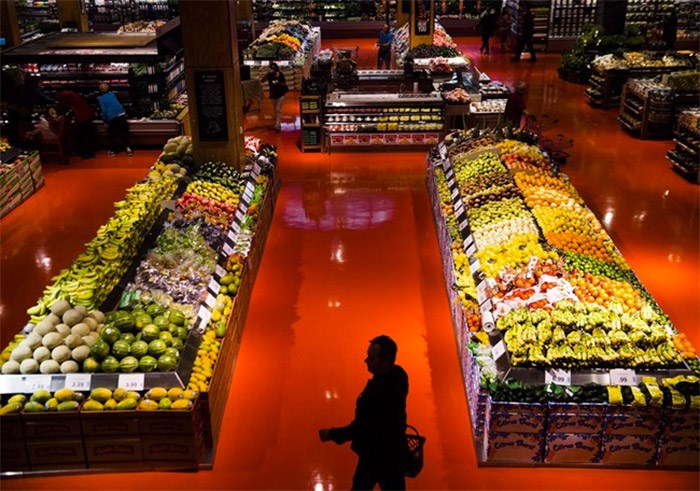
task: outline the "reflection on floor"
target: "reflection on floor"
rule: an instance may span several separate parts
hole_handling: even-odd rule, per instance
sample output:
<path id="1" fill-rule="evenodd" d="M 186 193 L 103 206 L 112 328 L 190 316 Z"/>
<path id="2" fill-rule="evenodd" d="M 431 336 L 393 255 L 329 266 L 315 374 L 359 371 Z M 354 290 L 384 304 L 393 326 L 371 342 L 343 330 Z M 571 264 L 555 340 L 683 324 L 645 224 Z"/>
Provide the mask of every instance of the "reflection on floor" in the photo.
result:
<path id="1" fill-rule="evenodd" d="M 567 469 L 483 468 L 476 467 L 465 399 L 426 188 L 424 153 L 301 154 L 298 149 L 298 97 L 289 93 L 284 106 L 284 126 L 281 134 L 259 126 L 272 124 L 269 100 L 264 103 L 261 113 L 250 115 L 247 125 L 251 133 L 278 144 L 283 185 L 256 285 L 232 384 L 214 471 L 191 474 L 141 473 L 4 480 L 5 489 L 125 489 L 137 486 L 142 489 L 348 489 L 356 459 L 348 447 L 320 443 L 316 431 L 323 426 L 346 424 L 352 417 L 355 399 L 368 377 L 362 362 L 369 338 L 383 332 L 395 338 L 399 346 L 398 360 L 410 376 L 409 420 L 427 436 L 425 471 L 408 485 L 414 489 L 699 489 L 699 474 L 683 472 Z M 638 142 L 617 129 L 613 111 L 596 111 L 585 105 L 581 87 L 560 82 L 556 77 L 557 55 L 542 55 L 536 64 L 509 62 L 506 55 L 479 56 L 477 39 L 468 39 L 460 47 L 494 79 L 510 82 L 522 79 L 530 81 L 529 108 L 536 114 L 549 114 L 561 120 L 557 130 L 576 139 L 571 159 L 565 170 L 594 212 L 599 216 L 645 285 L 697 347 L 699 343 L 698 281 L 699 269 L 698 190 L 671 171 L 662 157 L 670 142 Z M 46 188 L 2 222 L 2 302 L 3 340 L 19 329 L 22 311 L 31 304 L 51 276 L 64 266 L 111 212 L 111 203 L 123 195 L 123 189 L 141 177 L 155 153 L 118 161 L 105 158 L 65 168 L 49 165 Z M 340 40 L 329 45 L 359 45 L 362 65 L 374 64 L 373 40 Z"/>

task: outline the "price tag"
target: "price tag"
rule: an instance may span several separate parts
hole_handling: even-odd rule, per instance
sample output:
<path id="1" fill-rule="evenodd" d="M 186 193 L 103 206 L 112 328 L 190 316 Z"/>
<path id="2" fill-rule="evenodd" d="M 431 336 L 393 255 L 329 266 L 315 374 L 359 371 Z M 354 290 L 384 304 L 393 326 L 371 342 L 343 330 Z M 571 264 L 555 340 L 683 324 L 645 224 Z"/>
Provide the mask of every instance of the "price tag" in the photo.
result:
<path id="1" fill-rule="evenodd" d="M 72 373 L 70 374 L 66 374 L 65 383 L 65 388 L 74 390 L 75 391 L 86 391 L 90 390 L 91 386 L 91 374 L 87 373 Z"/>
<path id="2" fill-rule="evenodd" d="M 235 214 L 235 218 L 239 223 L 242 222 L 242 221 L 244 217 L 245 216 L 243 211 L 242 211 L 240 207 L 236 212 Z"/>
<path id="3" fill-rule="evenodd" d="M 200 319 L 199 328 L 200 331 L 203 332 L 211 319 L 212 313 L 203 305 L 201 305 L 198 314 L 198 318 Z"/>
<path id="4" fill-rule="evenodd" d="M 225 245 L 224 243 L 223 251 L 226 256 L 229 256 L 233 254 L 233 249 L 227 242 Z"/>
<path id="5" fill-rule="evenodd" d="M 248 200 L 252 199 L 253 195 L 253 187 L 251 184 L 250 186 L 246 186 L 246 188 L 243 194 L 243 198 L 247 199 Z"/>
<path id="6" fill-rule="evenodd" d="M 454 173 L 454 169 L 453 168 L 449 168 L 447 172 L 446 170 L 446 176 L 447 180 L 453 180 L 455 175 Z"/>
<path id="7" fill-rule="evenodd" d="M 550 369 L 545 372 L 545 383 L 552 383 L 563 386 L 571 386 L 571 373 L 569 370 L 559 369 Z"/>
<path id="8" fill-rule="evenodd" d="M 451 199 L 454 200 L 455 200 L 459 194 L 459 190 L 456 188 L 452 190 Z"/>
<path id="9" fill-rule="evenodd" d="M 447 151 L 446 144 L 443 142 L 438 145 L 438 150 L 442 158 L 445 159 L 447 158 Z"/>
<path id="10" fill-rule="evenodd" d="M 628 369 L 610 369 L 610 375 L 611 385 L 615 385 L 636 386 L 636 374 L 634 370 Z"/>
<path id="11" fill-rule="evenodd" d="M 222 266 L 217 264 L 215 268 L 215 274 L 220 278 L 226 275 L 226 271 Z"/>
<path id="12" fill-rule="evenodd" d="M 51 391 L 51 383 L 52 379 L 51 375 L 31 375 L 23 378 L 24 385 L 29 391 L 34 392 L 42 390 Z"/>
<path id="13" fill-rule="evenodd" d="M 231 226 L 231 227 L 236 233 L 240 233 L 241 229 L 241 225 L 234 221 Z"/>
<path id="14" fill-rule="evenodd" d="M 255 162 L 252 169 L 252 175 L 256 177 L 260 174 L 261 168 L 260 164 L 257 162 Z"/>
<path id="15" fill-rule="evenodd" d="M 505 344 L 503 340 L 500 340 L 496 345 L 492 347 L 492 351 L 493 359 L 497 360 L 501 357 L 506 353 L 506 348 Z"/>
<path id="16" fill-rule="evenodd" d="M 478 259 L 474 259 L 474 262 L 470 261 L 470 270 L 472 274 L 473 275 L 477 273 L 480 269 L 480 263 Z"/>
<path id="17" fill-rule="evenodd" d="M 487 301 L 490 298 L 488 290 L 488 286 L 485 281 L 481 281 L 476 287 L 477 295 L 478 300 L 480 305 Z"/>
<path id="18" fill-rule="evenodd" d="M 144 389 L 145 381 L 145 374 L 141 373 L 123 373 L 118 375 L 118 382 L 117 384 L 118 388 L 123 388 L 132 391 L 140 391 Z"/>
<path id="19" fill-rule="evenodd" d="M 475 243 L 472 241 L 470 245 L 466 247 L 466 252 L 468 256 L 473 256 L 477 251 Z"/>
<path id="20" fill-rule="evenodd" d="M 214 305 L 216 300 L 214 296 L 212 295 L 207 295 L 207 296 L 204 303 L 210 308 L 213 308 Z"/>
<path id="21" fill-rule="evenodd" d="M 459 228 L 460 232 L 467 228 L 468 226 L 468 221 L 466 220 L 463 220 L 458 223 Z"/>
<path id="22" fill-rule="evenodd" d="M 209 291 L 216 295 L 220 292 L 221 286 L 219 282 L 214 278 L 212 277 L 209 282 L 208 287 Z"/>
<path id="23" fill-rule="evenodd" d="M 460 200 L 455 206 L 455 211 L 457 215 L 461 215 L 464 211 L 464 206 L 462 201 Z"/>
<path id="24" fill-rule="evenodd" d="M 235 243 L 237 237 L 237 233 L 233 230 L 229 230 L 228 235 L 227 233 L 227 238 L 231 241 Z"/>

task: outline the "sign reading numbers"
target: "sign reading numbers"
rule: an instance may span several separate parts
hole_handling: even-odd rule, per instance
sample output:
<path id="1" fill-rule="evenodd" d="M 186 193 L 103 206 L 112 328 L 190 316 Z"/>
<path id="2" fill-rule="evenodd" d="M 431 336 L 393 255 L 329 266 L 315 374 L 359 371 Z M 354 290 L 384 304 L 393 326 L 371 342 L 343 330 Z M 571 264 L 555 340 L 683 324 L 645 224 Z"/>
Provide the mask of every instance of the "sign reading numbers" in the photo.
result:
<path id="1" fill-rule="evenodd" d="M 65 388 L 74 390 L 75 391 L 86 391 L 90 390 L 91 384 L 91 374 L 87 373 L 75 373 L 73 374 L 67 374 L 65 380 Z"/>
<path id="2" fill-rule="evenodd" d="M 466 252 L 469 256 L 473 256 L 476 252 L 476 248 L 475 244 L 472 239 L 471 243 L 466 247 Z"/>
<path id="3" fill-rule="evenodd" d="M 232 255 L 234 251 L 232 247 L 227 243 L 225 244 L 224 245 L 223 250 L 225 255 L 228 256 Z"/>
<path id="4" fill-rule="evenodd" d="M 227 237 L 230 241 L 235 243 L 236 239 L 236 232 L 233 230 L 229 230 Z"/>
<path id="5" fill-rule="evenodd" d="M 243 211 L 239 208 L 236 212 L 235 215 L 236 221 L 241 222 L 243 222 L 242 221 L 244 217 L 245 216 Z"/>
<path id="6" fill-rule="evenodd" d="M 216 265 L 215 270 L 215 274 L 220 278 L 226 275 L 226 271 L 222 266 L 218 265 Z"/>
<path id="7" fill-rule="evenodd" d="M 456 188 L 452 190 L 451 199 L 454 200 L 455 200 L 459 194 L 459 190 Z"/>
<path id="8" fill-rule="evenodd" d="M 480 262 L 476 258 L 472 263 L 470 260 L 470 270 L 473 276 L 476 272 L 478 272 L 480 268 Z"/>
<path id="9" fill-rule="evenodd" d="M 559 369 L 550 369 L 545 372 L 545 383 L 552 383 L 557 385 L 566 386 L 571 386 L 571 373 L 569 370 Z"/>
<path id="10" fill-rule="evenodd" d="M 39 390 L 43 390 L 50 391 L 51 387 L 51 382 L 52 378 L 51 375 L 32 375 L 34 376 L 24 377 L 24 384 L 30 392 L 35 392 Z"/>
<path id="11" fill-rule="evenodd" d="M 214 296 L 212 295 L 207 295 L 207 296 L 204 303 L 210 308 L 213 308 L 214 305 L 216 300 Z"/>
<path id="12" fill-rule="evenodd" d="M 209 283 L 208 286 L 209 291 L 210 291 L 215 295 L 217 295 L 220 291 L 221 286 L 220 284 L 216 279 L 212 278 Z"/>
<path id="13" fill-rule="evenodd" d="M 634 370 L 628 369 L 610 369 L 610 375 L 611 385 L 636 386 L 636 374 Z"/>
<path id="14" fill-rule="evenodd" d="M 231 226 L 232 230 L 236 233 L 240 233 L 241 229 L 241 225 L 234 221 Z"/>
<path id="15" fill-rule="evenodd" d="M 211 319 L 212 313 L 203 305 L 201 305 L 198 311 L 198 318 L 200 319 L 199 328 L 200 331 L 203 332 Z"/>
<path id="16" fill-rule="evenodd" d="M 141 373 L 124 373 L 118 375 L 118 388 L 123 388 L 132 391 L 140 391 L 144 389 L 145 381 L 145 374 Z"/>

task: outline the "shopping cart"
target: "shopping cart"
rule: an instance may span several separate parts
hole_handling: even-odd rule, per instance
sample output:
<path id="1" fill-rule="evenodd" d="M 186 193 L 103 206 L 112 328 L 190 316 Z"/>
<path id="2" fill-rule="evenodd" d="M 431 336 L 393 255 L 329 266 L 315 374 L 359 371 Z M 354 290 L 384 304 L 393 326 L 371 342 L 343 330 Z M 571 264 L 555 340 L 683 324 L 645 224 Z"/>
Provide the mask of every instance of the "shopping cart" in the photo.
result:
<path id="1" fill-rule="evenodd" d="M 553 134 L 548 133 L 557 126 L 558 119 L 544 114 L 536 118 L 528 118 L 525 129 L 536 136 L 539 146 L 547 152 L 553 162 L 558 166 L 565 165 L 570 154 L 568 152 L 573 146 L 574 140 L 561 133 Z"/>

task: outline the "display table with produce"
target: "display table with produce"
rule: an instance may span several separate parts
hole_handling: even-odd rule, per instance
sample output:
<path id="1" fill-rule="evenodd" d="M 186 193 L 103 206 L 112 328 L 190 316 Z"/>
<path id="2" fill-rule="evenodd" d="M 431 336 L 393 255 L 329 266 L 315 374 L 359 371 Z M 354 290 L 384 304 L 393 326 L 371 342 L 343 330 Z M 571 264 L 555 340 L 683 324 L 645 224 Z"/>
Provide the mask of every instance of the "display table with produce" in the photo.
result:
<path id="1" fill-rule="evenodd" d="M 695 351 L 638 280 L 601 225 L 565 175 L 556 173 L 545 153 L 533 144 L 534 136 L 523 132 L 506 139 L 492 131 L 453 132 L 431 153 L 427 179 L 441 250 L 445 277 L 469 407 L 471 424 L 479 465 L 560 465 L 650 467 L 697 469 L 700 456 L 700 387 L 697 375 L 700 365 Z"/>
<path id="2" fill-rule="evenodd" d="M 590 86 L 585 92 L 590 104 L 595 107 L 607 108 L 619 106 L 623 88 L 628 79 L 643 78 L 649 78 L 659 75 L 693 68 L 696 64 L 695 57 L 692 52 L 680 52 L 671 54 L 643 52 L 626 52 L 621 58 L 611 54 L 596 57 L 591 64 L 592 70 L 590 80 Z"/>
<path id="3" fill-rule="evenodd" d="M 116 213 L 69 268 L 61 272 L 34 307 L 29 308 L 30 322 L 1 353 L 2 371 L 0 378 L 3 458 L 0 463 L 4 475 L 41 471 L 62 472 L 78 469 L 194 469 L 211 466 L 219 433 L 232 370 L 245 322 L 248 304 L 280 184 L 275 175 L 276 150 L 254 138 L 246 138 L 246 165 L 242 174 L 219 162 L 206 163 L 184 183 L 178 182 L 193 166 L 189 139 L 171 139 L 146 179 L 129 190 L 125 200 L 116 204 Z M 37 442 L 39 423 L 54 430 Z M 55 447 L 64 449 L 54 455 L 46 449 Z"/>
<path id="4" fill-rule="evenodd" d="M 251 77 L 255 79 L 262 79 L 269 70 L 269 62 L 275 62 L 280 68 L 285 77 L 287 85 L 290 90 L 300 90 L 302 78 L 309 78 L 312 59 L 320 51 L 321 33 L 320 28 L 312 28 L 308 25 L 295 21 L 273 21 L 249 47 L 244 54 L 245 58 L 244 64 L 251 67 Z M 263 80 L 265 90 L 269 89 L 267 81 Z"/>
<path id="5" fill-rule="evenodd" d="M 11 147 L 5 143 L 0 143 L 0 218 L 5 216 L 17 207 L 34 193 L 44 186 L 44 177 L 38 152 L 27 152 Z"/>
<path id="6" fill-rule="evenodd" d="M 674 135 L 675 147 L 667 152 L 666 157 L 671 163 L 675 171 L 693 183 L 700 184 L 700 163 L 699 159 L 700 151 L 700 108 L 695 108 L 682 111 L 678 118 L 678 122 Z"/>

